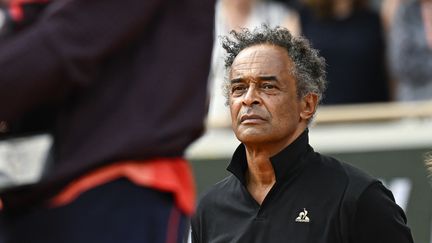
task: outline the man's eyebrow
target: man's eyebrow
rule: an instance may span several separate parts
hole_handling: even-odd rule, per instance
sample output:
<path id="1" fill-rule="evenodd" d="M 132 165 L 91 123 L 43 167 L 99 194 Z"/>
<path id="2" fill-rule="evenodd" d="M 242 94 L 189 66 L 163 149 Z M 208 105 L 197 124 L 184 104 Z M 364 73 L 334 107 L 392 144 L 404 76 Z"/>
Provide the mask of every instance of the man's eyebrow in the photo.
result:
<path id="1" fill-rule="evenodd" d="M 231 84 L 235 83 L 239 83 L 243 81 L 245 79 L 241 78 L 233 78 L 235 79 L 231 79 L 230 82 Z"/>
<path id="2" fill-rule="evenodd" d="M 266 81 L 278 81 L 277 77 L 275 76 L 261 76 L 260 75 L 259 80 Z"/>
<path id="3" fill-rule="evenodd" d="M 257 79 L 261 81 L 278 81 L 278 78 L 275 76 L 271 75 L 269 76 L 259 76 Z M 242 77 L 238 78 L 234 78 L 230 80 L 230 82 L 231 84 L 243 82 L 244 80 L 244 78 L 240 78 Z"/>

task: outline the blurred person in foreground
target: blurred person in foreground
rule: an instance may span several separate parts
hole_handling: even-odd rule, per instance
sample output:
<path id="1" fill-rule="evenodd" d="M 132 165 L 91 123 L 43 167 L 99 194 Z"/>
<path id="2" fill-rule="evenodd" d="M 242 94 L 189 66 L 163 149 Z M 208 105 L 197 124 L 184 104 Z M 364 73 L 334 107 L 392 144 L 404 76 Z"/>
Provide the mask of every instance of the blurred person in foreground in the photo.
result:
<path id="1" fill-rule="evenodd" d="M 227 97 L 231 114 L 233 131 L 241 143 L 234 153 L 228 168 L 232 175 L 217 183 L 204 194 L 200 200 L 196 214 L 192 219 L 192 242 L 199 243 L 232 242 L 240 243 L 285 242 L 336 243 L 340 242 L 361 243 L 413 243 L 412 237 L 403 211 L 394 201 L 392 193 L 384 187 L 381 182 L 362 171 L 347 164 L 315 152 L 308 142 L 308 126 L 314 115 L 326 85 L 324 68 L 325 62 L 309 44 L 305 39 L 292 37 L 289 31 L 283 28 L 270 28 L 265 26 L 251 31 L 232 32 L 232 37 L 225 37 L 224 46 L 228 53 L 226 64 L 229 74 L 227 82 Z"/>
<path id="2" fill-rule="evenodd" d="M 57 0 L 51 2 L 32 25 L 0 42 L 0 122 L 12 125 L 34 109 L 45 104 L 55 104 L 55 124 L 52 130 L 54 140 L 51 154 L 52 158 L 40 180 L 34 183 L 10 188 L 1 193 L 3 208 L 0 214 L 1 229 L 5 242 L 60 243 L 79 243 L 111 242 L 136 243 L 181 242 L 187 219 L 194 209 L 194 188 L 191 169 L 184 157 L 185 148 L 202 134 L 206 109 L 206 82 L 210 66 L 215 2 L 206 0 L 160 1 L 139 1 L 135 0 L 117 1 Z"/>

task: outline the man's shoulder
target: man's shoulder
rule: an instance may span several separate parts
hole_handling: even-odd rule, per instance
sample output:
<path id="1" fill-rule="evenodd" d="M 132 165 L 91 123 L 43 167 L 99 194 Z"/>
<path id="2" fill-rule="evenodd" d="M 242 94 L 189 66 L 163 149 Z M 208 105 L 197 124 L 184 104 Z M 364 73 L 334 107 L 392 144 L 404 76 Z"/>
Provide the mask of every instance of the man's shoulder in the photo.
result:
<path id="1" fill-rule="evenodd" d="M 378 180 L 365 171 L 347 162 L 343 161 L 331 156 L 316 153 L 318 157 L 321 165 L 320 171 L 326 173 L 332 177 L 337 177 L 346 182 L 346 193 L 350 193 L 358 196 L 370 185 L 378 181 Z"/>

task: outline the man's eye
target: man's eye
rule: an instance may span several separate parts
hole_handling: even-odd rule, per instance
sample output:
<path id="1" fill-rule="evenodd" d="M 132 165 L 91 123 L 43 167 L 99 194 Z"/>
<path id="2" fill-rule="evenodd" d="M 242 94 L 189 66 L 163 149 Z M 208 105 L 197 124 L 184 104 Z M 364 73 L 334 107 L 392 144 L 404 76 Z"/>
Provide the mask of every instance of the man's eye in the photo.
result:
<path id="1" fill-rule="evenodd" d="M 246 86 L 238 85 L 239 86 L 234 86 L 231 88 L 231 92 L 234 94 L 244 92 L 247 88 Z"/>
<path id="2" fill-rule="evenodd" d="M 268 90 L 275 89 L 276 87 L 274 85 L 270 84 L 263 84 L 262 87 L 263 89 Z"/>

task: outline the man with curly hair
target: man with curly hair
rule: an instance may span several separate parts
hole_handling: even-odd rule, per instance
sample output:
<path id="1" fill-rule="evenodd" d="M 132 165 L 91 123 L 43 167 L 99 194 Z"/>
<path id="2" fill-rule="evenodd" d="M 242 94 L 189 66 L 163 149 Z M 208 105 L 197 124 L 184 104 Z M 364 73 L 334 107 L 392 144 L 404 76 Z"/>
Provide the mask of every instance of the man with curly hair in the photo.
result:
<path id="1" fill-rule="evenodd" d="M 394 201 L 393 195 L 378 180 L 347 164 L 315 152 L 308 142 L 308 126 L 315 113 L 326 86 L 325 71 L 325 62 L 304 38 L 294 38 L 288 30 L 279 27 L 273 28 L 263 26 L 253 31 L 245 29 L 239 32 L 232 32 L 232 37 L 225 37 L 223 45 L 227 52 L 226 65 L 229 72 L 226 87 L 227 103 L 230 108 L 233 132 L 241 143 L 233 154 L 228 169 L 232 174 L 209 189 L 201 198 L 196 214 L 192 220 L 192 242 L 199 243 L 261 243 L 265 242 L 276 243 L 288 242 L 331 243 L 347 242 L 352 243 L 381 243 L 386 242 L 411 243 L 413 240 L 403 211 Z"/>

